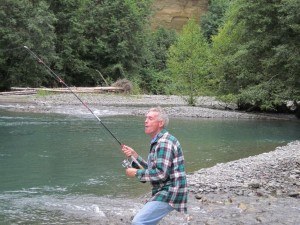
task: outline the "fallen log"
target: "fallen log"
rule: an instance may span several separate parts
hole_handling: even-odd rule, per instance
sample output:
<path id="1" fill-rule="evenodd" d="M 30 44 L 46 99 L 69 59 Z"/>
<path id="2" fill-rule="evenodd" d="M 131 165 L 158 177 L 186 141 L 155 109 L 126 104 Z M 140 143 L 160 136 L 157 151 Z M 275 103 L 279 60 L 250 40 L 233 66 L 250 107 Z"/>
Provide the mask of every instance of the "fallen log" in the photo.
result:
<path id="1" fill-rule="evenodd" d="M 77 87 L 73 88 L 69 88 L 71 89 L 65 88 L 42 88 L 38 90 L 50 92 L 65 93 L 69 93 L 71 92 L 70 89 L 75 93 L 95 93 L 112 92 L 123 92 L 124 90 L 123 88 L 117 87 L 96 87 L 92 88 L 84 87 L 85 88 L 81 87 L 79 88 Z"/>
<path id="2" fill-rule="evenodd" d="M 4 92 L 0 92 L 0 95 L 30 95 L 35 94 L 38 92 L 35 90 L 23 90 L 21 91 L 16 91 Z"/>
<path id="3" fill-rule="evenodd" d="M 0 92 L 0 94 L 4 95 L 15 94 L 25 94 L 23 95 L 30 94 L 35 94 L 39 91 L 43 91 L 57 93 L 68 93 L 72 92 L 69 90 L 71 89 L 74 93 L 96 93 L 113 92 L 117 93 L 122 92 L 124 92 L 124 89 L 121 87 L 70 87 L 70 89 L 69 88 L 30 88 L 16 87 L 12 87 L 10 92 Z"/>

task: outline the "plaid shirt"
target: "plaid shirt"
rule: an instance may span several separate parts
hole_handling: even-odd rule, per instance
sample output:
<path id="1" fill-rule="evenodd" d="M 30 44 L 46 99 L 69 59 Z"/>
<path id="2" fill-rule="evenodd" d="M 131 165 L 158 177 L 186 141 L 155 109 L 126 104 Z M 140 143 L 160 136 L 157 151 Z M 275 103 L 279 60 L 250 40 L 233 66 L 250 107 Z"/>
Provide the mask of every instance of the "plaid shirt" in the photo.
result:
<path id="1" fill-rule="evenodd" d="M 143 160 L 139 155 L 138 160 L 145 169 L 139 169 L 137 172 L 137 176 L 140 181 L 147 181 L 151 183 L 152 187 L 152 196 L 150 201 L 160 201 L 169 203 L 175 210 L 187 213 L 187 193 L 188 193 L 186 176 L 184 162 L 184 156 L 180 144 L 177 139 L 164 129 L 152 140 L 147 162 Z"/>

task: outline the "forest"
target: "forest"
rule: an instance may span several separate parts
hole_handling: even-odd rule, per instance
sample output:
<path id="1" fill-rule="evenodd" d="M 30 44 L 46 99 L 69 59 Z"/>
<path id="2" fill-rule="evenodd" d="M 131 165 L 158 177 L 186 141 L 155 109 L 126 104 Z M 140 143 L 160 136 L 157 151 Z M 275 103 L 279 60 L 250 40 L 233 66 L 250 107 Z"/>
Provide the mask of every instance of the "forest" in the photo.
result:
<path id="1" fill-rule="evenodd" d="M 104 86 L 123 79 L 129 80 L 133 84 L 132 94 L 188 95 L 187 103 L 195 106 L 196 96 L 215 96 L 223 101 L 236 103 L 240 110 L 281 113 L 283 112 L 294 113 L 300 118 L 300 15 L 298 11 L 300 4 L 300 0 L 210 0 L 207 12 L 198 20 L 192 17 L 180 32 L 162 27 L 151 31 L 150 21 L 153 1 L 148 0 L 1 0 L 0 5 L 0 91 L 8 91 L 13 87 L 62 87 L 23 47 L 26 46 L 36 53 L 50 68 L 61 76 L 70 86 L 87 87 Z"/>

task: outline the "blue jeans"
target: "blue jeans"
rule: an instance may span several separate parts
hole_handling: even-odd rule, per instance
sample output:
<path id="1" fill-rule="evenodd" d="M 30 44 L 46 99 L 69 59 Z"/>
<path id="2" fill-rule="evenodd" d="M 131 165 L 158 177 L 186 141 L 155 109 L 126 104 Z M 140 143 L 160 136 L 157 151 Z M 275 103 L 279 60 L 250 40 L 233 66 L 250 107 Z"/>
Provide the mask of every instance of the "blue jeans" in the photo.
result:
<path id="1" fill-rule="evenodd" d="M 174 209 L 174 208 L 169 205 L 169 204 L 165 202 L 155 201 L 149 201 L 151 202 L 147 202 L 141 210 L 137 213 L 133 219 L 132 224 L 133 225 L 154 225 L 158 223 L 161 219 Z"/>

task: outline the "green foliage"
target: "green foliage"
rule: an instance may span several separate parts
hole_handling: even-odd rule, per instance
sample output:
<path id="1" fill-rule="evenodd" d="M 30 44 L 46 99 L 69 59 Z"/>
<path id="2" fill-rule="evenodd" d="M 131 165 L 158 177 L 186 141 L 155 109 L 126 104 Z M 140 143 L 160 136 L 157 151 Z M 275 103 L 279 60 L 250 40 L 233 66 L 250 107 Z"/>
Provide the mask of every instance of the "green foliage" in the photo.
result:
<path id="1" fill-rule="evenodd" d="M 202 18 L 202 29 L 191 19 L 178 36 L 174 31 L 161 28 L 155 31 L 150 31 L 149 22 L 152 0 L 37 0 L 33 1 L 21 0 L 1 0 L 0 8 L 0 90 L 9 90 L 11 86 L 51 87 L 60 85 L 49 74 L 25 49 L 24 44 L 37 53 L 47 65 L 61 76 L 69 85 L 84 86 L 107 85 L 119 79 L 129 79 L 133 84 L 134 93 L 171 94 L 188 95 L 187 102 L 194 106 L 196 96 L 216 93 L 227 101 L 237 100 L 239 108 L 271 111 L 282 110 L 282 106 L 287 100 L 295 102 L 300 101 L 300 16 L 299 12 L 300 0 L 263 0 L 259 1 L 237 0 L 211 0 L 208 13 Z"/>
<path id="2" fill-rule="evenodd" d="M 25 45 L 36 50 L 38 54 L 47 55 L 47 57 L 43 57 L 44 62 L 51 64 L 55 58 L 54 46 L 55 36 L 53 24 L 57 18 L 48 10 L 48 5 L 43 1 L 39 1 L 33 4 L 29 1 L 23 0 L 18 1 L 8 0 L 2 0 L 0 3 L 0 78 L 0 90 L 7 90 L 12 86 L 28 86 L 35 87 L 50 83 L 49 82 L 49 75 L 46 71 L 42 71 L 39 66 L 28 53 L 23 46 Z"/>
<path id="3" fill-rule="evenodd" d="M 231 1 L 232 0 L 213 0 L 209 1 L 208 11 L 201 17 L 201 22 L 200 22 L 203 33 L 207 40 L 210 41 L 212 36 L 217 34 L 218 32 L 219 26 L 220 28 L 223 24 L 224 20 L 224 16 L 228 8 Z"/>
<path id="4" fill-rule="evenodd" d="M 42 90 L 38 90 L 37 92 L 37 96 L 43 97 L 46 96 L 53 94 L 49 92 L 50 91 Z"/>
<path id="5" fill-rule="evenodd" d="M 58 52 L 61 56 L 61 60 L 59 63 L 60 68 L 72 84 L 77 85 L 100 85 L 104 84 L 97 70 L 106 75 L 108 80 L 116 80 L 120 78 L 131 77 L 132 74 L 136 74 L 141 62 L 144 42 L 143 34 L 143 30 L 146 25 L 149 6 L 150 1 L 142 1 L 128 0 L 124 1 L 118 0 L 110 1 L 106 0 L 102 1 L 87 1 L 73 0 L 65 1 L 61 0 L 51 1 L 52 10 L 57 14 L 59 21 L 56 25 L 56 30 L 58 35 L 57 48 Z"/>
<path id="6" fill-rule="evenodd" d="M 173 82 L 170 75 L 168 74 L 167 70 L 159 72 L 154 71 L 152 74 L 151 79 L 152 79 L 150 85 L 151 89 L 151 93 L 158 94 L 164 94 L 168 95 L 173 93 L 174 89 Z"/>
<path id="7" fill-rule="evenodd" d="M 171 80 L 168 75 L 165 71 L 166 69 L 167 57 L 168 51 L 170 47 L 177 39 L 177 35 L 174 30 L 168 30 L 164 28 L 160 28 L 155 31 L 147 33 L 147 38 L 145 52 L 143 56 L 144 61 L 143 62 L 143 67 L 140 72 L 141 76 L 141 81 L 140 85 L 144 92 L 155 94 L 169 94 L 169 88 Z"/>
<path id="8" fill-rule="evenodd" d="M 284 89 L 284 85 L 281 83 L 276 82 L 278 81 L 274 81 L 270 82 L 263 82 L 257 85 L 248 87 L 244 90 L 241 93 L 238 97 L 238 103 L 240 108 L 243 108 L 249 110 L 276 111 L 284 105 L 283 98 L 282 90 Z M 288 99 L 290 97 L 285 95 L 284 99 Z M 268 101 L 265 100 L 268 99 Z"/>
<path id="9" fill-rule="evenodd" d="M 138 76 L 135 76 L 137 77 L 133 77 L 131 80 L 132 84 L 132 91 L 130 93 L 134 95 L 138 95 L 142 93 L 140 86 L 141 81 L 140 80 Z"/>
<path id="10" fill-rule="evenodd" d="M 300 37 L 299 26 L 299 14 L 295 9 L 300 7 L 300 2 L 291 0 L 280 1 L 276 0 L 272 1 L 255 1 L 237 0 L 230 8 L 224 25 L 217 36 L 213 37 L 214 66 L 213 70 L 218 79 L 220 94 L 227 94 L 229 93 L 237 95 L 240 108 L 246 109 L 273 110 L 278 110 L 285 101 L 290 100 L 299 100 L 300 96 L 299 73 L 300 69 L 299 42 Z"/>
<path id="11" fill-rule="evenodd" d="M 237 102 L 238 99 L 237 99 L 236 95 L 232 94 L 228 94 L 226 95 L 222 95 L 218 96 L 218 99 L 226 103 L 233 103 Z"/>
<path id="12" fill-rule="evenodd" d="M 162 71 L 166 69 L 167 55 L 169 53 L 167 53 L 170 47 L 177 39 L 177 33 L 173 30 L 168 30 L 164 28 L 161 27 L 156 30 L 152 32 L 148 35 L 147 47 L 148 53 L 146 60 L 146 65 L 158 71 Z"/>
<path id="13" fill-rule="evenodd" d="M 25 52 L 22 46 L 26 45 L 41 56 L 47 65 L 51 66 L 69 85 L 88 86 L 101 85 L 104 81 L 97 71 L 105 75 L 107 80 L 116 80 L 120 78 L 132 78 L 138 74 L 144 60 L 145 44 L 145 35 L 144 31 L 147 26 L 151 0 L 140 1 L 134 0 L 117 0 L 111 1 L 105 0 L 101 1 L 91 0 L 56 0 L 22 1 L 4 0 L 0 2 L 0 17 L 1 21 L 0 34 L 0 46 L 1 82 L 1 89 L 9 89 L 11 85 L 26 86 L 58 86 L 45 70 L 33 63 L 33 59 L 25 56 Z M 10 49 L 8 53 L 5 49 Z"/>
<path id="14" fill-rule="evenodd" d="M 200 94 L 204 94 L 209 87 L 207 86 L 209 77 L 209 48 L 208 44 L 202 34 L 200 27 L 196 24 L 195 20 L 190 20 L 184 28 L 181 34 L 175 44 L 170 47 L 169 55 L 167 63 L 168 69 L 171 75 L 172 81 L 174 83 L 177 90 L 180 94 L 189 96 L 188 101 L 189 105 L 195 105 L 195 97 Z"/>
<path id="15" fill-rule="evenodd" d="M 136 74 L 141 62 L 142 56 L 144 49 L 144 36 L 143 31 L 147 21 L 148 8 L 147 1 L 137 1 L 129 0 L 125 1 L 121 0 L 117 0 L 113 1 L 103 1 L 95 5 L 94 3 L 88 4 L 81 16 L 84 21 L 85 30 L 83 35 L 87 43 L 86 45 L 81 47 L 85 50 L 82 53 L 84 59 L 90 59 L 91 63 L 91 67 L 96 68 L 115 79 L 122 78 Z M 77 45 L 81 46 L 83 42 L 79 41 Z"/>
<path id="16" fill-rule="evenodd" d="M 244 27 L 244 23 L 234 23 L 229 17 L 224 26 L 220 31 L 218 35 L 212 38 L 213 42 L 212 49 L 213 58 L 212 63 L 212 70 L 218 85 L 218 89 L 221 94 L 227 94 L 231 93 L 236 94 L 239 92 L 240 87 L 240 83 L 238 79 L 236 79 L 237 74 L 242 70 L 237 62 L 244 51 L 238 49 L 240 38 L 243 33 Z M 237 7 L 235 10 L 239 10 Z"/>
<path id="17" fill-rule="evenodd" d="M 55 46 L 56 51 L 59 57 L 55 63 L 55 68 L 59 71 L 60 75 L 68 84 L 77 85 L 81 83 L 84 85 L 90 84 L 94 82 L 97 83 L 97 81 L 93 80 L 88 76 L 93 73 L 87 68 L 85 61 L 80 58 L 78 42 L 86 43 L 86 41 L 81 37 L 84 32 L 84 28 L 82 24 L 81 18 L 79 18 L 80 14 L 88 1 L 74 0 L 47 0 L 50 6 L 50 10 L 56 15 L 57 19 L 55 26 L 56 39 Z"/>

